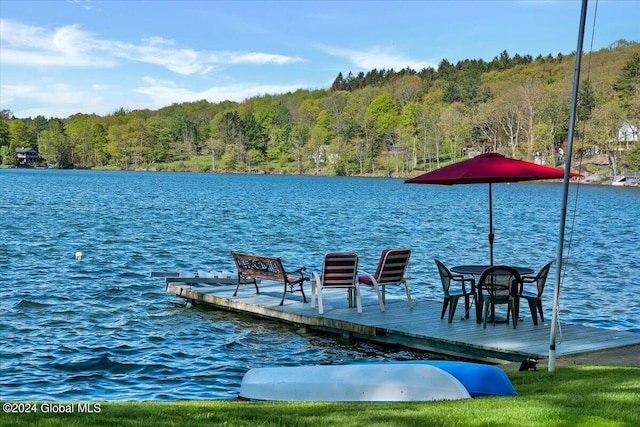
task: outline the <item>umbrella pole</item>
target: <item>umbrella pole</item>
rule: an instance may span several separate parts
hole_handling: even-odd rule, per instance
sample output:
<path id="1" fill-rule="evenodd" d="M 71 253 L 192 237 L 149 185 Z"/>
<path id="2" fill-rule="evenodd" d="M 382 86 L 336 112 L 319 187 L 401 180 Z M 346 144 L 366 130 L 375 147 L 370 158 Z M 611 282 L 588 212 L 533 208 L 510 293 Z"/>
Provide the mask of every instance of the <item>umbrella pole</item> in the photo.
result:
<path id="1" fill-rule="evenodd" d="M 490 228 L 488 237 L 490 246 L 490 265 L 493 266 L 494 264 L 494 254 L 493 250 L 494 234 L 493 226 L 492 209 L 492 185 L 490 181 L 489 186 L 489 220 Z"/>

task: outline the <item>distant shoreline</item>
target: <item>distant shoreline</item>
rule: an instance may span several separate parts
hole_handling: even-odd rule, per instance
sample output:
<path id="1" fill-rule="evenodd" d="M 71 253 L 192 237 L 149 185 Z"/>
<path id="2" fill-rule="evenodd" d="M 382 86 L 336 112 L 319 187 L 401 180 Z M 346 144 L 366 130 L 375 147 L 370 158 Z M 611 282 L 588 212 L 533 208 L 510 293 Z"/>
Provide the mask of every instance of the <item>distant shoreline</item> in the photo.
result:
<path id="1" fill-rule="evenodd" d="M 28 166 L 0 165 L 0 169 L 24 169 L 57 170 L 99 171 L 124 172 L 151 172 L 174 173 L 188 173 L 242 175 L 262 175 L 285 176 L 311 176 L 357 178 L 382 178 L 405 179 L 411 178 L 427 172 L 428 171 L 416 171 L 415 174 L 407 175 L 366 174 L 360 175 L 331 175 L 319 173 L 314 174 L 306 173 L 301 174 L 279 173 L 270 173 L 263 171 L 250 172 L 230 171 L 209 171 L 187 170 L 182 171 L 174 170 L 160 170 L 153 168 L 149 168 L 145 169 L 141 168 L 133 169 L 109 168 L 96 168 L 86 169 L 78 168 L 64 169 Z M 586 180 L 590 177 L 588 176 L 579 181 L 580 184 L 590 185 L 613 186 L 613 179 L 608 178 L 604 180 Z M 530 183 L 563 182 L 558 180 L 539 180 L 537 181 L 529 181 Z M 640 188 L 640 185 L 627 185 L 623 187 Z M 571 183 L 578 183 L 577 179 L 572 179 Z M 632 174 L 628 176 L 636 176 Z"/>

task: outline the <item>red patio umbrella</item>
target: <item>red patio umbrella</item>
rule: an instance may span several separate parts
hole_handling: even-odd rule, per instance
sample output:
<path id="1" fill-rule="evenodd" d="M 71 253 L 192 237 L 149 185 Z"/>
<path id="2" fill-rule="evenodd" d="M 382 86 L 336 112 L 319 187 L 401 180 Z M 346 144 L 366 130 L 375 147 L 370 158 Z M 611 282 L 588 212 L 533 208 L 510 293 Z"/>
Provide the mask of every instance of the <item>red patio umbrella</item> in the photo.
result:
<path id="1" fill-rule="evenodd" d="M 494 262 L 493 249 L 494 238 L 492 210 L 492 183 L 555 179 L 562 179 L 565 171 L 558 169 L 516 159 L 508 158 L 498 153 L 485 153 L 464 161 L 452 164 L 407 180 L 404 183 L 425 184 L 437 184 L 444 185 L 489 183 L 489 230 L 490 256 L 491 266 Z M 582 176 L 575 173 L 571 173 L 572 177 Z"/>

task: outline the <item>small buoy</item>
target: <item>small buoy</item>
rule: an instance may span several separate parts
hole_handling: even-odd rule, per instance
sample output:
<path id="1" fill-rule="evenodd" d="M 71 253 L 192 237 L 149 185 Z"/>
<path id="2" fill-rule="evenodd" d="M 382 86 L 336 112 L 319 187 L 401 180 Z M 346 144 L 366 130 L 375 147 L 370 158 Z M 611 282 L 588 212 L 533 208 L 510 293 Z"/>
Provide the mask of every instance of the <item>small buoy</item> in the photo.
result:
<path id="1" fill-rule="evenodd" d="M 75 255 L 75 259 L 78 260 L 82 260 L 82 252 L 76 252 Z"/>

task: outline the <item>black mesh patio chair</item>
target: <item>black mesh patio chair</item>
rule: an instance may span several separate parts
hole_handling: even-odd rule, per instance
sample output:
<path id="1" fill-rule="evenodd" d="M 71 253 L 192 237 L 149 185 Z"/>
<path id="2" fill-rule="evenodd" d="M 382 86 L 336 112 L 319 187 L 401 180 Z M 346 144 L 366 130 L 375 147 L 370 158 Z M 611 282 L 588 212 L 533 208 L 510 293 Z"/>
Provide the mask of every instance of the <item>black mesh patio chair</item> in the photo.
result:
<path id="1" fill-rule="evenodd" d="M 465 313 L 464 318 L 469 318 L 470 301 L 470 297 L 473 296 L 475 301 L 475 279 L 466 277 L 458 274 L 452 274 L 448 268 L 440 261 L 436 259 L 433 261 L 436 263 L 440 276 L 444 293 L 443 306 L 442 308 L 441 319 L 443 319 L 449 305 L 449 311 L 448 322 L 451 323 L 455 315 L 455 312 L 458 301 L 463 296 L 465 300 Z M 453 283 L 459 284 L 460 288 L 451 288 Z M 471 285 L 468 289 L 466 285 L 468 283 Z"/>
<path id="2" fill-rule="evenodd" d="M 538 313 L 541 321 L 544 322 L 544 317 L 542 307 L 542 296 L 549 271 L 553 261 L 552 261 L 543 266 L 536 276 L 522 276 L 522 279 L 519 292 L 518 299 L 526 299 L 530 308 L 530 310 L 534 325 L 538 325 Z M 526 290 L 524 284 L 536 284 L 536 290 Z"/>
<path id="3" fill-rule="evenodd" d="M 507 306 L 507 316 L 506 323 L 509 324 L 509 317 L 511 314 L 513 327 L 515 329 L 517 325 L 518 305 L 518 294 L 521 281 L 521 277 L 517 270 L 508 266 L 493 266 L 486 269 L 481 275 L 478 284 L 478 293 L 482 298 L 484 306 L 484 312 L 483 327 L 485 328 L 491 311 L 492 322 L 495 324 L 495 313 L 494 309 L 495 305 L 503 304 Z"/>

